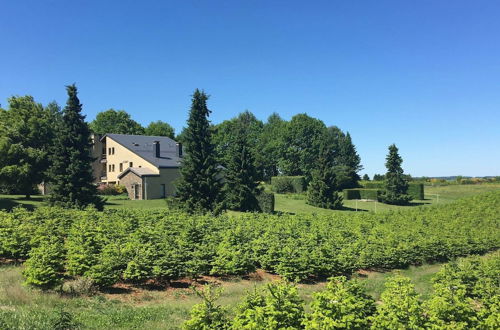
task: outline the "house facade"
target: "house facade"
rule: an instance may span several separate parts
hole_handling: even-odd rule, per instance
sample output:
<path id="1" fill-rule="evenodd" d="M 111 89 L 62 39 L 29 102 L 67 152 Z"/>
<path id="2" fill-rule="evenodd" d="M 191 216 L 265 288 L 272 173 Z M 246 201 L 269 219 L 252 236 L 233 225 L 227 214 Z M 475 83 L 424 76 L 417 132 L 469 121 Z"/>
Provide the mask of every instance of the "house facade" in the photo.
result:
<path id="1" fill-rule="evenodd" d="M 92 156 L 96 159 L 92 165 L 93 172 L 96 183 L 105 184 L 120 184 L 126 186 L 130 199 L 152 199 L 163 198 L 175 194 L 175 182 L 180 176 L 180 167 L 182 159 L 182 145 L 167 137 L 117 134 L 107 134 L 101 137 L 93 136 L 93 143 Z"/>

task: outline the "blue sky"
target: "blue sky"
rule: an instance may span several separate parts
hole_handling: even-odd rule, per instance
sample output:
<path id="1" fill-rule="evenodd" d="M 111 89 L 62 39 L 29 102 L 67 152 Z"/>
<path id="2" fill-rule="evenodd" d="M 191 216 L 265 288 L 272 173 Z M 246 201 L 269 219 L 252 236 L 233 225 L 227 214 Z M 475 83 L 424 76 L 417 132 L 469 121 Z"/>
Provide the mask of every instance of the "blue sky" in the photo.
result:
<path id="1" fill-rule="evenodd" d="M 413 1 L 216 1 L 43 1 L 5 1 L 0 2 L 0 41 L 0 103 L 5 107 L 9 96 L 30 94 L 44 104 L 54 99 L 63 106 L 66 98 L 64 84 L 77 83 L 87 119 L 92 120 L 98 112 L 109 108 L 124 109 L 143 125 L 159 119 L 169 122 L 179 132 L 185 124 L 193 90 L 199 87 L 211 95 L 209 102 L 214 124 L 248 109 L 264 121 L 273 111 L 288 119 L 295 114 L 304 112 L 351 133 L 365 168 L 361 173 L 383 173 L 387 145 L 396 143 L 404 160 L 404 170 L 415 176 L 467 175 L 476 176 L 500 174 L 500 1 L 427 0 Z"/>

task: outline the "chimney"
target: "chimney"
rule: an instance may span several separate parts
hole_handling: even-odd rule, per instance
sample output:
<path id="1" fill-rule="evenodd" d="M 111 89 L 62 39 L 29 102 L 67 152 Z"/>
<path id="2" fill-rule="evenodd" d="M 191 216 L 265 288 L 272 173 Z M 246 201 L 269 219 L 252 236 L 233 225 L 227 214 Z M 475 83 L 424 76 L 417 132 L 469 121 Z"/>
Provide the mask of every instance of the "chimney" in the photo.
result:
<path id="1" fill-rule="evenodd" d="M 155 152 L 155 156 L 156 158 L 160 158 L 160 142 L 158 141 L 154 141 L 153 144 Z"/>
<path id="2" fill-rule="evenodd" d="M 183 154 L 182 143 L 178 142 L 176 144 L 176 149 L 178 157 L 181 158 L 183 157 Z"/>

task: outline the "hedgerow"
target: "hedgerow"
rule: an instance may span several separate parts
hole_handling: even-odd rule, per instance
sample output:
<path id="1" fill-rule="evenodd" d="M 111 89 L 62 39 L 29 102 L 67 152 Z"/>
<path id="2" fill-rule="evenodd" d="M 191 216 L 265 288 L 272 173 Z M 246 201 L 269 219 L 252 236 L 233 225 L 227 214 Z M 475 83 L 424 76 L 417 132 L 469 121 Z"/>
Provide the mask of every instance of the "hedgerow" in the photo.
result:
<path id="1" fill-rule="evenodd" d="M 500 192 L 493 192 L 461 200 L 452 204 L 429 207 L 419 207 L 387 213 L 337 213 L 330 215 L 288 215 L 248 214 L 233 216 L 188 215 L 184 213 L 159 210 L 111 210 L 100 212 L 93 210 L 69 210 L 54 208 L 39 208 L 32 212 L 16 208 L 11 212 L 0 212 L 0 257 L 27 259 L 25 273 L 36 280 L 39 271 L 49 275 L 49 280 L 27 281 L 32 284 L 45 287 L 58 284 L 56 277 L 87 277 L 100 287 L 108 286 L 120 281 L 141 282 L 152 279 L 166 282 L 185 277 L 195 278 L 205 275 L 242 275 L 260 268 L 294 281 L 350 274 L 357 269 L 379 268 L 392 269 L 425 262 L 444 261 L 471 254 L 480 254 L 500 247 Z M 33 259 L 45 250 L 53 253 L 54 257 Z"/>

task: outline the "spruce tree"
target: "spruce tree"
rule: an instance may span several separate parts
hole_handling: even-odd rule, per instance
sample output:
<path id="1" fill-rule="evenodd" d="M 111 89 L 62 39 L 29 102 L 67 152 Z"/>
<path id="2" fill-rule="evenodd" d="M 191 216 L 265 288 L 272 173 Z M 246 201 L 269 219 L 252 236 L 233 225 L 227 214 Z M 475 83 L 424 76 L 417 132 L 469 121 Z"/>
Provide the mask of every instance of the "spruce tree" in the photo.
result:
<path id="1" fill-rule="evenodd" d="M 387 172 L 385 176 L 385 190 L 381 197 L 382 201 L 388 204 L 401 205 L 409 204 L 408 203 L 412 198 L 407 194 L 408 188 L 408 182 L 401 166 L 403 161 L 398 153 L 398 149 L 394 143 L 389 148 L 389 153 L 386 158 L 386 164 Z"/>
<path id="2" fill-rule="evenodd" d="M 309 184 L 307 194 L 307 203 L 314 206 L 330 209 L 342 209 L 342 197 L 338 191 L 336 176 L 334 172 L 333 161 L 334 158 L 333 151 L 329 144 L 323 143 L 320 149 L 320 154 L 317 160 L 316 169 L 313 170 L 311 182 Z"/>
<path id="3" fill-rule="evenodd" d="M 181 178 L 177 185 L 177 197 L 184 209 L 190 212 L 204 212 L 215 211 L 220 207 L 221 193 L 221 184 L 218 177 L 219 175 L 218 165 L 216 161 L 215 148 L 211 136 L 210 124 L 208 117 L 211 112 L 207 107 L 206 103 L 208 96 L 200 90 L 196 89 L 193 95 L 191 108 L 188 121 L 188 126 L 185 130 L 183 139 L 186 147 L 186 154 L 183 160 L 181 171 Z"/>
<path id="4" fill-rule="evenodd" d="M 93 183 L 92 169 L 91 164 L 93 160 L 90 153 L 92 143 L 90 137 L 90 131 L 88 126 L 83 119 L 86 117 L 81 114 L 82 106 L 77 96 L 77 89 L 75 85 L 66 86 L 68 97 L 67 103 L 64 109 L 59 131 L 55 139 L 54 147 L 52 153 L 52 164 L 49 170 L 49 180 L 52 185 L 52 189 L 49 201 L 50 205 L 55 205 L 72 208 L 83 208 L 91 205 L 101 210 L 103 206 L 103 200 L 98 196 L 96 187 Z"/>
<path id="5" fill-rule="evenodd" d="M 366 181 L 370 181 L 370 178 L 368 174 L 364 174 L 363 176 L 363 180 Z"/>
<path id="6" fill-rule="evenodd" d="M 226 207 L 232 210 L 245 211 L 257 211 L 259 207 L 256 196 L 260 193 L 257 171 L 255 165 L 254 158 L 248 138 L 248 128 L 245 123 L 238 123 L 238 127 L 234 130 L 233 135 L 230 140 L 229 151 L 229 158 L 226 165 L 224 191 Z"/>

